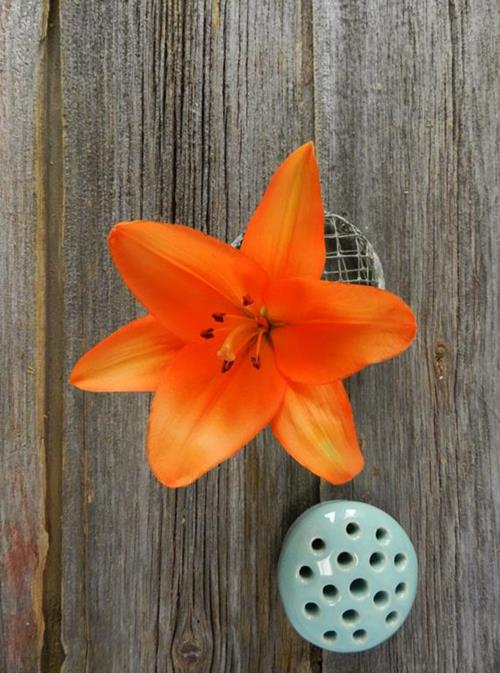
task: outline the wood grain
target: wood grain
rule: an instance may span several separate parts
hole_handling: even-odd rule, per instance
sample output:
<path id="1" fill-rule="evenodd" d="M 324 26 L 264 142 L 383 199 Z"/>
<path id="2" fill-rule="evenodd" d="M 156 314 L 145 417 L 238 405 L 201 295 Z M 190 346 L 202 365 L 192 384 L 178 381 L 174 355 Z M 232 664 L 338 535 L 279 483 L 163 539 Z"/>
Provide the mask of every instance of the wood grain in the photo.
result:
<path id="1" fill-rule="evenodd" d="M 415 308 L 421 328 L 417 342 L 402 358 L 366 371 L 351 381 L 352 400 L 368 464 L 363 474 L 341 493 L 376 504 L 395 516 L 410 533 L 416 545 L 421 565 L 420 591 L 411 618 L 398 635 L 376 650 L 354 657 L 325 656 L 323 671 L 369 671 L 491 673 L 500 667 L 498 598 L 500 594 L 498 567 L 499 533 L 499 450 L 498 381 L 500 345 L 493 326 L 499 323 L 498 233 L 500 122 L 497 110 L 500 96 L 499 8 L 495 0 L 480 2 L 421 3 L 337 2 L 314 0 L 315 105 L 317 140 L 325 192 L 337 209 L 367 230 L 383 261 L 388 287 L 402 295 Z M 333 491 L 325 486 L 322 496 L 330 497 Z"/>
<path id="2" fill-rule="evenodd" d="M 500 9 L 496 0 L 439 0 L 388 2 L 349 0 L 126 0 L 72 2 L 7 0 L 0 4 L 0 257 L 2 389 L 0 395 L 2 444 L 0 486 L 0 673 L 351 673 L 393 671 L 400 673 L 495 673 L 500 667 L 498 606 L 500 529 L 499 375 L 500 371 L 498 213 L 500 209 Z M 287 457 L 267 431 L 240 454 L 187 489 L 163 489 L 150 474 L 143 454 L 149 396 L 83 394 L 65 384 L 70 368 L 87 348 L 142 311 L 125 289 L 109 259 L 105 240 L 112 225 L 121 219 L 144 218 L 182 222 L 230 241 L 244 227 L 272 171 L 291 149 L 311 137 L 316 140 L 326 206 L 352 219 L 366 231 L 381 256 L 388 285 L 412 304 L 421 323 L 418 341 L 404 356 L 354 376 L 348 384 L 368 467 L 351 485 L 335 489 L 319 482 Z M 381 648 L 355 656 L 328 655 L 302 641 L 286 622 L 276 591 L 276 562 L 287 526 L 318 498 L 347 497 L 372 502 L 395 516 L 414 539 L 422 568 L 417 604 L 404 628 Z"/>
<path id="3" fill-rule="evenodd" d="M 46 411 L 44 342 L 45 327 L 44 274 L 45 242 L 45 224 L 40 196 L 43 177 L 39 144 L 36 139 L 42 112 L 37 104 L 40 59 L 44 51 L 43 44 L 47 19 L 39 2 L 28 0 L 22 3 L 5 2 L 0 5 L 0 166 L 0 365 L 1 379 L 0 402 L 0 428 L 1 446 L 0 471 L 0 672 L 30 673 L 38 670 L 43 640 L 42 580 L 47 547 L 45 527 L 45 430 L 44 415 Z"/>
<path id="4" fill-rule="evenodd" d="M 300 2 L 258 3 L 220 2 L 112 3 L 63 4 L 61 19 L 65 136 L 65 326 L 67 370 L 88 347 L 136 314 L 137 308 L 111 265 L 106 248 L 106 235 L 115 221 L 140 217 L 181 222 L 231 240 L 243 227 L 273 170 L 290 149 L 312 136 L 311 21 Z M 266 433 L 238 456 L 191 487 L 174 492 L 164 489 L 151 477 L 143 455 L 148 399 L 139 395 L 90 395 L 67 389 L 65 400 L 63 594 L 63 639 L 66 652 L 64 671 L 142 671 L 312 671 L 311 648 L 292 633 L 278 605 L 275 577 L 277 557 L 286 528 L 301 511 L 318 498 L 318 481 L 292 462 Z"/>

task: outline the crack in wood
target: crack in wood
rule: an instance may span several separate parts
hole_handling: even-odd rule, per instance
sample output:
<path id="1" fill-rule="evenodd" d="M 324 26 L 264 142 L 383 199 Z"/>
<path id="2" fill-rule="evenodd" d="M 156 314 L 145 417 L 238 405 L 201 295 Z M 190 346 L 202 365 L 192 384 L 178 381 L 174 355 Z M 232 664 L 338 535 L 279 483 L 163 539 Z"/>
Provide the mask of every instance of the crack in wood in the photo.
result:
<path id="1" fill-rule="evenodd" d="M 62 243 L 63 219 L 63 148 L 59 0 L 46 0 L 44 11 L 44 24 L 42 28 L 37 113 L 37 168 L 38 236 L 39 291 L 41 298 L 39 303 L 41 343 L 45 357 L 39 403 L 44 417 L 43 432 L 46 467 L 46 491 L 45 510 L 48 545 L 44 572 L 42 601 L 45 626 L 41 663 L 41 673 L 55 673 L 61 670 L 65 655 L 61 637 L 62 608 L 61 603 L 61 553 L 62 543 L 61 520 L 62 511 L 61 492 L 62 471 L 63 375 L 63 333 L 62 316 L 63 294 Z"/>

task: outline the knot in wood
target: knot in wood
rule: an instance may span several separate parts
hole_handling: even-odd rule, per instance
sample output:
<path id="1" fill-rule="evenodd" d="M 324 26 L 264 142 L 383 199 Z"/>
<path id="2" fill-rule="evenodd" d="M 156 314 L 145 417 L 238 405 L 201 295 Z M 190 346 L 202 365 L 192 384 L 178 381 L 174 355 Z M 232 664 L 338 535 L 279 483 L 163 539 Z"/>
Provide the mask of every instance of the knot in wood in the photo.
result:
<path id="1" fill-rule="evenodd" d="M 183 632 L 174 645 L 174 659 L 179 671 L 187 671 L 194 673 L 201 670 L 205 657 L 205 653 L 201 643 L 197 640 L 191 632 Z"/>
<path id="2" fill-rule="evenodd" d="M 439 381 L 444 379 L 448 369 L 449 354 L 450 350 L 449 345 L 443 341 L 439 341 L 434 344 L 433 361 L 434 367 L 436 375 Z"/>

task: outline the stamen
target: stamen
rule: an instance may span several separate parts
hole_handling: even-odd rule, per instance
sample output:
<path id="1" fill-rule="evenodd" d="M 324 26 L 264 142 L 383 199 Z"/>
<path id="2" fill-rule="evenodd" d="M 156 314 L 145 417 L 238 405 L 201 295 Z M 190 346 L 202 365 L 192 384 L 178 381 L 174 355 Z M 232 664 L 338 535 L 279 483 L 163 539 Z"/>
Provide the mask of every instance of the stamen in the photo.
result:
<path id="1" fill-rule="evenodd" d="M 222 364 L 221 371 L 223 373 L 225 373 L 230 370 L 234 363 L 234 360 L 224 360 Z"/>
<path id="2" fill-rule="evenodd" d="M 252 364 L 256 369 L 260 369 L 261 365 L 260 358 L 259 356 L 252 356 L 251 359 Z"/>
<path id="3" fill-rule="evenodd" d="M 257 369 L 260 369 L 261 366 L 260 351 L 263 337 L 266 332 L 261 329 L 258 333 L 255 346 L 255 354 L 251 358 L 252 365 Z"/>
<path id="4" fill-rule="evenodd" d="M 244 295 L 242 299 L 243 306 L 248 306 L 254 303 L 254 300 L 248 295 Z"/>
<path id="5" fill-rule="evenodd" d="M 217 353 L 218 357 L 224 360 L 235 360 L 238 354 L 246 347 L 249 342 L 256 334 L 255 323 L 256 322 L 244 320 L 246 321 L 241 321 L 239 325 L 230 331 Z"/>
<path id="6" fill-rule="evenodd" d="M 267 316 L 267 312 L 264 306 L 257 315 L 250 309 L 243 314 L 233 314 L 222 312 L 215 312 L 211 314 L 214 321 L 225 324 L 215 328 L 207 328 L 200 333 L 203 338 L 209 339 L 221 332 L 226 333 L 223 343 L 217 351 L 217 355 L 222 361 L 221 373 L 229 371 L 237 357 L 244 354 L 249 357 L 252 365 L 257 370 L 261 369 L 262 364 L 260 354 L 263 337 L 270 332 L 271 326 Z M 249 306 L 255 302 L 248 294 L 242 298 L 243 306 Z"/>

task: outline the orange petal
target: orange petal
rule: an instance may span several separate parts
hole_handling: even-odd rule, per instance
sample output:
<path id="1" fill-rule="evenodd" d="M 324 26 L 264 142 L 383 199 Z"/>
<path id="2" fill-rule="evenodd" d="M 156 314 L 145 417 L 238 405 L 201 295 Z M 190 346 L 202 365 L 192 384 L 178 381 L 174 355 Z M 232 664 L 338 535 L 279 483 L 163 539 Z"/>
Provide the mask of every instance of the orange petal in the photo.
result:
<path id="1" fill-rule="evenodd" d="M 211 313 L 234 312 L 235 308 L 241 308 L 243 297 L 249 295 L 258 305 L 268 280 L 264 271 L 239 251 L 212 237 L 180 225 L 136 221 L 116 225 L 110 233 L 109 242 L 111 253 L 114 261 L 128 287 L 159 321 L 180 337 L 187 340 L 199 339 L 200 331 L 212 325 Z"/>
<path id="2" fill-rule="evenodd" d="M 249 222 L 242 246 L 242 251 L 266 269 L 271 278 L 300 277 L 320 279 L 325 261 L 324 224 L 324 214 L 321 195 L 318 168 L 314 152 L 313 144 L 309 142 L 296 150 L 282 163 L 273 176 L 263 197 Z"/>
<path id="3" fill-rule="evenodd" d="M 99 392 L 138 391 L 152 391 L 157 388 L 161 372 L 184 343 L 171 334 L 150 315 L 133 321 L 113 333 L 95 346 L 82 357 L 75 366 L 68 381 L 75 386 L 84 390 Z"/>
<path id="4" fill-rule="evenodd" d="M 337 381 L 329 384 L 317 386 L 308 386 L 300 384 L 292 384 L 288 387 L 281 407 L 272 424 L 273 433 L 289 454 L 302 465 L 318 476 L 334 484 L 340 484 L 350 480 L 363 469 L 364 461 L 357 440 L 351 408 L 347 395 L 341 382 Z"/>
<path id="5" fill-rule="evenodd" d="M 216 348 L 211 344 L 189 344 L 176 356 L 165 373 L 153 402 L 149 425 L 148 448 L 149 459 L 152 471 L 163 484 L 173 487 L 185 486 L 218 464 L 231 456 L 256 435 L 273 417 L 282 400 L 285 384 L 275 365 L 272 350 L 266 342 L 261 349 L 261 367 L 258 371 L 251 364 L 249 357 L 238 357 L 231 369 L 225 373 L 221 373 L 221 361 L 215 354 Z"/>
<path id="6" fill-rule="evenodd" d="M 405 302 L 392 293 L 377 288 L 322 281 L 311 281 L 299 279 L 290 279 L 272 283 L 265 299 L 270 320 L 287 324 L 273 329 L 271 336 L 278 366 L 285 376 L 302 383 L 317 384 L 345 378 L 366 366 L 392 357 L 404 351 L 413 340 L 416 332 L 416 324 L 414 314 Z"/>

